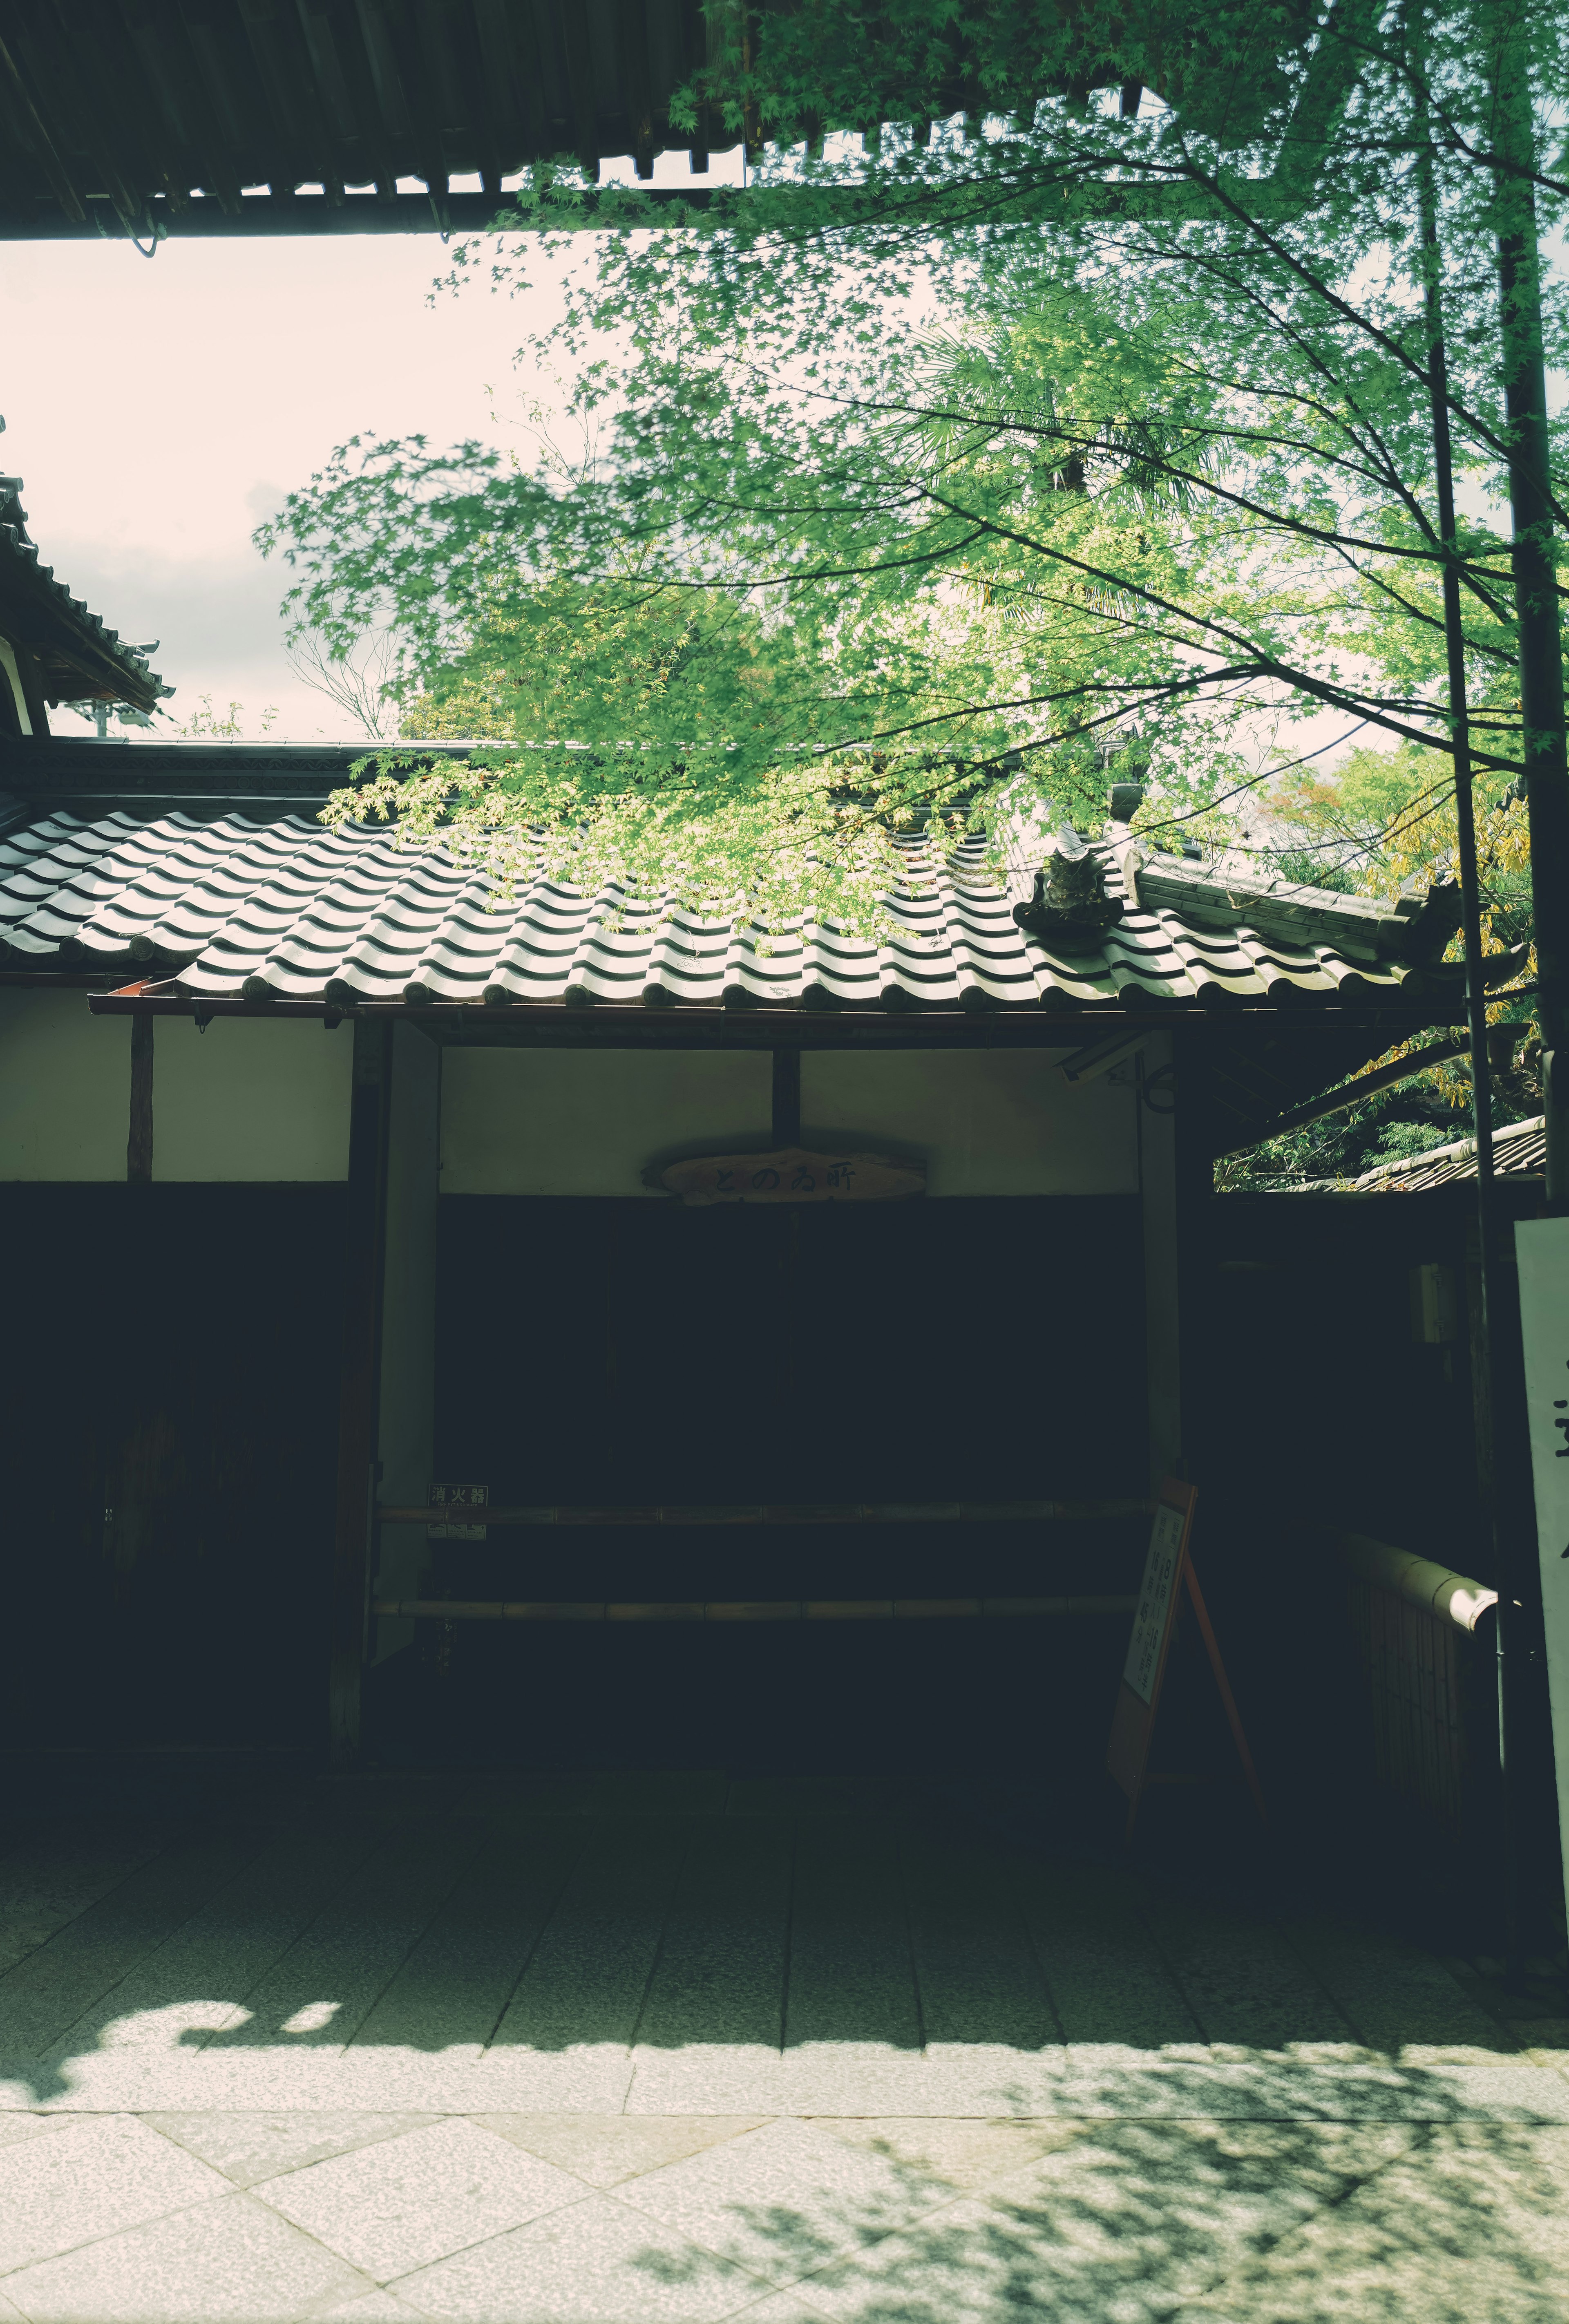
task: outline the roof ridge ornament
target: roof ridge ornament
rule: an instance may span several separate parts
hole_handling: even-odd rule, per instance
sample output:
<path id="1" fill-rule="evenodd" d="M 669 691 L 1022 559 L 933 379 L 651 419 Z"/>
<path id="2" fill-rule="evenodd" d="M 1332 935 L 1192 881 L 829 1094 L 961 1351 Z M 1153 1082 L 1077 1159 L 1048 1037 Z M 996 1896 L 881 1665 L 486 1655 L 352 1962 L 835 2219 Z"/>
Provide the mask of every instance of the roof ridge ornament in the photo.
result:
<path id="1" fill-rule="evenodd" d="M 1121 921 L 1127 908 L 1123 899 L 1107 895 L 1103 858 L 1070 824 L 1064 822 L 1054 850 L 1035 877 L 1034 894 L 1029 902 L 1015 906 L 1012 917 L 1020 928 L 1051 948 L 1088 951 L 1097 948 L 1105 934 Z"/>

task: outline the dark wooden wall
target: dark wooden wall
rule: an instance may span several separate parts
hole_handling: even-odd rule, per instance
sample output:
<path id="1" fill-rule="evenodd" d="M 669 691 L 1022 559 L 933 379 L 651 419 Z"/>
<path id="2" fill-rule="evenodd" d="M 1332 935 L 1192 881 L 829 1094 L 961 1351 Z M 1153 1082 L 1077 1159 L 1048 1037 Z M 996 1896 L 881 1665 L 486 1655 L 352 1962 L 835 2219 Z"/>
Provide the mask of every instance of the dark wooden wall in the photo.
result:
<path id="1" fill-rule="evenodd" d="M 1141 1494 L 1145 1457 L 1141 1286 L 1137 1205 L 1128 1198 L 961 1200 L 862 1207 L 689 1209 L 673 1203 L 455 1197 L 442 1201 L 436 1462 L 442 1476 L 486 1482 L 498 1500 L 573 1503 L 856 1501 L 1107 1498 Z M 662 1594 L 665 1581 L 650 1563 L 644 1596 Z M 751 1592 L 751 1570 L 736 1570 L 734 1596 Z"/>
<path id="2" fill-rule="evenodd" d="M 11 1185 L 0 1191 L 5 1265 L 5 1330 L 0 1336 L 0 1496 L 5 1505 L 5 1643 L 0 1729 L 10 1747 L 185 1744 L 316 1746 L 324 1729 L 328 1565 L 337 1443 L 343 1189 L 128 1185 Z"/>
<path id="3" fill-rule="evenodd" d="M 441 1201 L 437 1434 L 438 1474 L 488 1485 L 496 1500 L 597 1504 L 1139 1498 L 1146 1475 L 1142 1283 L 1138 1203 L 1133 1198 L 968 1200 L 792 1211 L 620 1201 L 449 1197 Z M 1103 1748 L 1127 1618 L 1023 1622 L 619 1628 L 468 1625 L 443 1642 L 433 1625 L 382 1677 L 382 1741 L 570 1764 L 627 1762 L 918 1771 L 1055 1765 Z M 485 1544 L 432 1544 L 431 1585 L 459 1596 L 751 1599 L 1121 1592 L 1137 1587 L 1148 1525 L 1138 1517 L 1106 1523 L 495 1531 Z"/>

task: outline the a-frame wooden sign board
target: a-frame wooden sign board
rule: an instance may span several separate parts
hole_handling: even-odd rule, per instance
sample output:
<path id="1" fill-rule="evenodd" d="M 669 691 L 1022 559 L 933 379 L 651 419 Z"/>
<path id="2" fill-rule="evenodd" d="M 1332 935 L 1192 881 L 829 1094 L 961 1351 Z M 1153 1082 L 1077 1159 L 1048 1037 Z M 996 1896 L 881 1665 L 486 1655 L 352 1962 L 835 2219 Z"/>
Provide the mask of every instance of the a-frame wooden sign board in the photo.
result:
<path id="1" fill-rule="evenodd" d="M 1108 1772 L 1130 1800 L 1126 1831 L 1131 1837 L 1141 1796 L 1148 1784 L 1173 1779 L 1149 1770 L 1150 1747 L 1181 1590 L 1186 1587 L 1251 1796 L 1261 1819 L 1266 1818 L 1262 1794 L 1191 1557 L 1191 1537 L 1196 1496 L 1195 1488 L 1168 1477 L 1160 1488 L 1129 1652 L 1116 1702 L 1107 1761 Z"/>

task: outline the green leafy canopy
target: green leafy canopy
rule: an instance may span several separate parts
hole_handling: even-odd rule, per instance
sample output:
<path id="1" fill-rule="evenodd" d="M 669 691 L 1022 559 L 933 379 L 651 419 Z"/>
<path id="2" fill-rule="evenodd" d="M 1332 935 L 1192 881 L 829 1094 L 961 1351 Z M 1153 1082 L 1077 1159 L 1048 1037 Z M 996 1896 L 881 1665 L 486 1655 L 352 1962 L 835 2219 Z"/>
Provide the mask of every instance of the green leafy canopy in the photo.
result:
<path id="1" fill-rule="evenodd" d="M 1050 823 L 1103 813 L 1108 765 L 1150 764 L 1149 829 L 1215 828 L 1230 799 L 1293 755 L 1257 738 L 1329 710 L 1363 739 L 1430 752 L 1440 788 L 1449 779 L 1424 270 L 1439 265 L 1464 523 L 1459 541 L 1476 749 L 1504 782 L 1520 760 L 1500 467 L 1507 447 L 1492 251 L 1500 203 L 1521 191 L 1492 151 L 1488 76 L 1508 49 L 1545 115 L 1564 91 L 1563 27 L 1482 1 L 1383 11 L 1341 5 L 1315 32 L 1301 11 L 956 10 L 912 0 L 867 19 L 828 9 L 768 17 L 757 58 L 717 45 L 691 108 L 741 128 L 762 156 L 746 195 L 658 219 L 636 194 L 592 196 L 564 170 L 537 173 L 509 240 L 461 249 L 449 282 L 521 290 L 542 261 L 566 269 L 565 312 L 520 350 L 526 369 L 568 380 L 558 429 L 536 417 L 527 452 L 356 438 L 257 536 L 291 561 L 291 618 L 337 652 L 379 623 L 392 633 L 405 741 L 455 733 L 488 740 L 456 766 L 397 756 L 330 814 L 395 813 L 402 835 L 470 850 L 509 878 L 531 866 L 775 922 L 816 905 L 852 922 L 872 917 L 900 832 L 984 830 L 996 858 L 1038 855 Z M 970 129 L 897 126 L 936 113 L 968 73 Z M 810 150 L 824 123 L 883 124 L 855 150 Z M 1124 115 L 1106 89 L 1139 80 L 1177 99 Z M 1440 258 L 1426 256 L 1418 231 L 1422 171 L 1435 188 Z M 1534 193 L 1550 224 L 1564 190 L 1542 171 Z M 1563 311 L 1548 298 L 1549 355 L 1562 352 Z"/>

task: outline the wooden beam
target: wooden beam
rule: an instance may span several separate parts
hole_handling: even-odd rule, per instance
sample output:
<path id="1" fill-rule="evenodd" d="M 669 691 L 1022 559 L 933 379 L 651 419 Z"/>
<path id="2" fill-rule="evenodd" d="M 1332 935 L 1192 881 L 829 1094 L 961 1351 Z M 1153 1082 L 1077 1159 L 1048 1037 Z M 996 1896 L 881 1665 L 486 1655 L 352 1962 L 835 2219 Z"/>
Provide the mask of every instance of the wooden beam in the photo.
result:
<path id="1" fill-rule="evenodd" d="M 1428 957 L 1432 939 L 1442 927 L 1444 935 L 1431 957 L 1436 960 L 1456 923 L 1452 908 L 1459 890 L 1437 882 L 1437 892 L 1426 900 L 1404 894 L 1392 903 L 1284 881 L 1227 877 L 1213 871 L 1178 867 L 1173 859 L 1136 859 L 1134 873 L 1140 906 L 1175 910 L 1197 925 L 1227 929 L 1245 925 L 1265 936 L 1308 949 L 1323 944 L 1352 958 Z"/>
<path id="2" fill-rule="evenodd" d="M 498 1527 L 582 1526 L 635 1527 L 709 1526 L 820 1526 L 828 1525 L 1025 1523 L 1093 1521 L 1151 1515 L 1154 1502 L 1142 1497 L 1066 1501 L 1025 1500 L 992 1503 L 734 1504 L 615 1506 L 571 1505 L 500 1507 L 486 1504 L 461 1505 L 460 1521 Z M 455 1521 L 453 1506 L 421 1507 L 390 1505 L 380 1506 L 377 1514 L 381 1523 L 437 1525 Z"/>
<path id="3" fill-rule="evenodd" d="M 14 659 L 17 677 L 35 742 L 50 740 L 51 734 L 42 675 L 36 657 L 25 644 L 13 642 L 11 650 Z"/>
<path id="4" fill-rule="evenodd" d="M 374 65 L 352 0 L 328 0 L 316 17 L 314 37 L 330 42 L 354 113 L 358 143 L 358 166 L 354 174 L 360 182 L 374 182 L 374 197 L 347 195 L 332 208 L 342 215 L 342 226 L 353 230 L 366 203 L 398 217 L 397 171 L 392 153 L 376 84 Z M 432 225 L 428 204 L 403 198 L 410 207 L 409 230 L 426 230 Z"/>
<path id="5" fill-rule="evenodd" d="M 31 97 L 11 47 L 0 37 L 0 88 L 6 105 L 23 129 L 53 193 L 70 225 L 81 230 L 88 226 L 88 214 L 82 197 Z"/>
<path id="6" fill-rule="evenodd" d="M 894 1621 L 944 1619 L 984 1619 L 1129 1614 L 1138 1605 L 1135 1595 L 1110 1594 L 1057 1597 L 897 1600 L 799 1601 L 483 1601 L 377 1599 L 373 1609 L 377 1617 L 447 1621 L 518 1621 L 549 1623 L 708 1623 Z"/>
<path id="7" fill-rule="evenodd" d="M 617 0 L 615 24 L 621 86 L 627 108 L 630 144 L 638 180 L 652 180 L 654 161 L 654 108 L 644 0 Z"/>
<path id="8" fill-rule="evenodd" d="M 1375 1094 L 1419 1075 L 1437 1065 L 1466 1054 L 1471 1047 L 1468 1035 L 1434 1043 L 1311 1102 L 1253 1126 L 1244 1140 L 1223 1149 L 1228 1152 L 1239 1152 L 1290 1130 L 1348 1110 Z M 1527 1028 L 1524 1024 L 1505 1028 L 1516 1038 L 1523 1035 Z"/>
<path id="9" fill-rule="evenodd" d="M 775 1048 L 772 1053 L 771 1108 L 771 1142 L 776 1148 L 795 1148 L 801 1143 L 801 1082 L 799 1048 Z"/>

